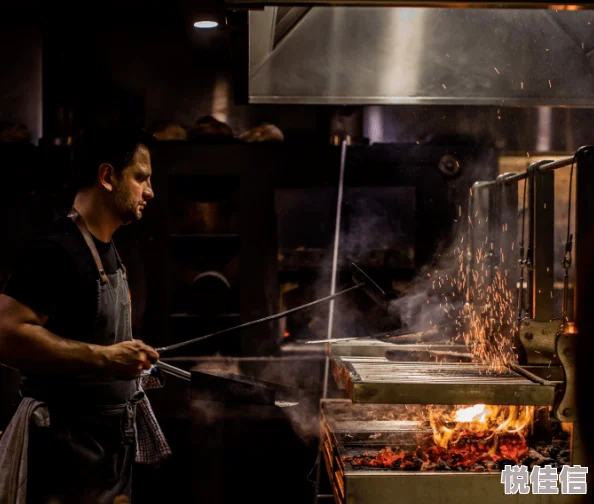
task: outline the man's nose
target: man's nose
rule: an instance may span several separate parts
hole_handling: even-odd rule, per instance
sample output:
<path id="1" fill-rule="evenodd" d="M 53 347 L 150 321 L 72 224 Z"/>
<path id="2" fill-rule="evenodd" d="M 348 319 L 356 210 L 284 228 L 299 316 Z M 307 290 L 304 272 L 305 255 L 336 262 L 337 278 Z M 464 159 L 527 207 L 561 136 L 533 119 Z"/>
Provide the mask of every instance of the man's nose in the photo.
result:
<path id="1" fill-rule="evenodd" d="M 143 194 L 143 198 L 146 200 L 150 200 L 154 198 L 154 196 L 155 196 L 153 191 L 152 188 L 148 187 L 144 189 Z"/>

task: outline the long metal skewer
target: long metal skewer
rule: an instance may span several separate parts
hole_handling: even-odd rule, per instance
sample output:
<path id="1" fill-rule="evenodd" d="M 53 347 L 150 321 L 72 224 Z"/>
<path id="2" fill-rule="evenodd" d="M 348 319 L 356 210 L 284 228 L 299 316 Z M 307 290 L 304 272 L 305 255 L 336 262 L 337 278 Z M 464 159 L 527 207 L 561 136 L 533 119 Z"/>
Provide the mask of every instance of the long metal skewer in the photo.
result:
<path id="1" fill-rule="evenodd" d="M 157 352 L 162 353 L 187 346 L 215 336 L 249 327 L 266 322 L 282 318 L 290 314 L 333 299 L 337 297 L 365 286 L 366 284 L 362 282 L 326 297 L 320 299 L 285 311 L 256 320 L 209 334 L 178 343 L 170 345 L 164 347 L 156 348 Z"/>

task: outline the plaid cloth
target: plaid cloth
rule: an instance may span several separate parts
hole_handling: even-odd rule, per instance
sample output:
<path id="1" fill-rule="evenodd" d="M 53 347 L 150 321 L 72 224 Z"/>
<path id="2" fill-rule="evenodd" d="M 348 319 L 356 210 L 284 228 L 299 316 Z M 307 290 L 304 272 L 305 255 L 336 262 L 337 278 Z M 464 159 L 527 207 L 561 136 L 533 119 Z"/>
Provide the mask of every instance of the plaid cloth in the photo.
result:
<path id="1" fill-rule="evenodd" d="M 136 454 L 135 459 L 137 463 L 144 464 L 156 465 L 161 463 L 171 456 L 172 452 L 158 423 L 146 394 L 143 397 L 137 404 L 136 408 Z M 138 378 L 137 383 L 140 391 L 163 387 L 164 381 L 164 377 L 156 367 L 152 369 L 155 375 L 145 375 Z"/>
<path id="2" fill-rule="evenodd" d="M 49 412 L 44 403 L 31 398 L 25 397 L 20 404 L 5 432 L 0 439 L 0 503 L 5 504 L 26 504 L 29 431 L 30 422 L 34 422 L 38 425 L 44 427 L 49 425 Z"/>

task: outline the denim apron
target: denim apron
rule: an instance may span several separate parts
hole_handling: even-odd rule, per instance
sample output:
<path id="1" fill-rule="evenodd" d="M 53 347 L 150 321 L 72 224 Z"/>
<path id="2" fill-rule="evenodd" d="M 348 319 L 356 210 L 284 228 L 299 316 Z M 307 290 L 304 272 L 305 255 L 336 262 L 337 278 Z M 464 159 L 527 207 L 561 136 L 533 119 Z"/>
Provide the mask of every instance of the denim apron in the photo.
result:
<path id="1" fill-rule="evenodd" d="M 27 504 L 111 504 L 117 495 L 130 495 L 132 466 L 135 457 L 136 439 L 136 405 L 145 395 L 138 389 L 136 380 L 119 380 L 89 376 L 24 377 L 21 388 L 22 395 L 43 401 L 49 408 L 50 423 L 48 427 L 31 426 L 28 455 Z M 118 263 L 118 268 L 115 274 L 106 274 L 94 242 L 81 216 L 73 208 L 69 215 L 77 225 L 84 238 L 98 270 L 98 308 L 94 326 L 87 341 L 92 344 L 107 345 L 132 340 L 130 297 L 125 268 L 112 242 Z"/>

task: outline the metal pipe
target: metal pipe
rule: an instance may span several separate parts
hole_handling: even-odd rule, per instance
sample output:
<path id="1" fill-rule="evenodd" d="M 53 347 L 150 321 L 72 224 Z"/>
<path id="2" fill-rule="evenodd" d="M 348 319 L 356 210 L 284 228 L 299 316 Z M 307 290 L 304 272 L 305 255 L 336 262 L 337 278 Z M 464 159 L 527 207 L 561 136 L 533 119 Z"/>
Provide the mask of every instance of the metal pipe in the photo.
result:
<path id="1" fill-rule="evenodd" d="M 340 164 L 339 182 L 338 187 L 337 206 L 335 228 L 335 234 L 332 269 L 331 291 L 331 295 L 335 293 L 337 272 L 338 266 L 338 253 L 340 238 L 342 201 L 343 203 L 344 176 L 346 156 L 347 144 L 346 140 L 343 140 L 342 144 Z M 326 399 L 327 393 L 327 385 L 329 374 L 329 358 L 326 356 L 325 363 L 323 389 L 323 393 L 322 397 Z M 329 309 L 328 334 L 328 339 L 332 339 L 333 320 L 334 310 L 334 303 L 331 301 Z"/>
<path id="2" fill-rule="evenodd" d="M 337 209 L 335 227 L 335 237 L 333 258 L 331 292 L 333 293 L 335 288 L 337 271 L 338 257 L 338 252 L 340 237 L 340 229 L 343 194 L 344 176 L 347 146 L 347 141 L 343 139 L 341 152 L 339 181 L 338 186 Z M 314 500 L 314 504 L 317 504 L 320 497 L 319 490 L 322 467 L 322 457 L 321 450 L 318 450 L 316 461 L 316 474 Z M 327 396 L 328 382 L 329 376 L 330 360 L 327 355 L 325 359 L 322 397 L 324 400 Z M 332 332 L 334 308 L 333 302 L 331 303 L 329 312 L 328 333 L 328 339 L 332 339 Z"/>
<path id="3" fill-rule="evenodd" d="M 568 157 L 542 165 L 539 169 L 540 172 L 544 172 L 571 165 L 574 161 L 576 155 Z"/>
<path id="4" fill-rule="evenodd" d="M 544 164 L 536 168 L 536 170 L 542 173 L 571 165 L 574 161 L 576 155 L 564 158 Z M 526 179 L 528 175 L 527 171 L 518 173 L 510 174 L 503 179 L 503 183 L 510 184 Z M 485 182 L 475 182 L 472 189 L 483 189 L 491 187 L 495 185 L 497 181 L 487 181 Z"/>
<path id="5" fill-rule="evenodd" d="M 341 220 L 344 184 L 344 173 L 347 143 L 345 139 L 342 143 L 339 180 L 335 229 L 335 233 L 332 268 L 331 289 L 330 295 L 334 295 L 336 290 L 336 281 L 338 265 L 338 253 L 340 238 Z M 334 301 L 331 301 L 329 307 L 328 338 L 332 339 L 334 308 Z"/>
<path id="6" fill-rule="evenodd" d="M 548 381 L 525 369 L 512 363 L 506 363 L 507 367 L 529 379 L 542 385 L 555 385 L 555 382 Z"/>

